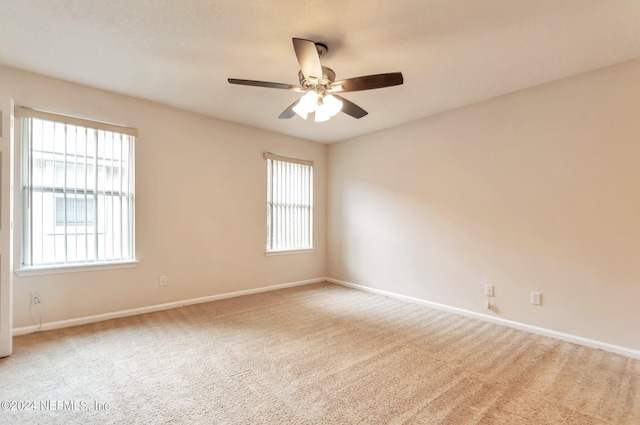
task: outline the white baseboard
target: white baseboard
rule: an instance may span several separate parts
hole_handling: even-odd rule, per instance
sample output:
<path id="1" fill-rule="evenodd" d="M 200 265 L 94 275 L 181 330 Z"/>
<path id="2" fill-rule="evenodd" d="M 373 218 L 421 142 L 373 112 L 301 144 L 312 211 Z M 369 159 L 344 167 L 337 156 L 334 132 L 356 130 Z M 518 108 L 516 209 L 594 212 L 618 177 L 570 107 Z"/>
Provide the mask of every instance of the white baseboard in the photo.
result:
<path id="1" fill-rule="evenodd" d="M 400 294 L 343 281 L 331 278 L 325 278 L 326 281 L 343 286 L 385 296 L 450 312 L 517 329 L 557 339 L 564 341 L 619 354 L 636 359 L 640 359 L 640 351 L 624 347 L 614 345 L 594 340 L 526 324 L 471 311 Z"/>
<path id="2" fill-rule="evenodd" d="M 37 325 L 33 325 L 15 328 L 13 330 L 13 336 L 28 334 L 38 331 L 43 331 L 75 326 L 103 321 L 113 319 L 160 311 L 196 304 L 203 303 L 258 293 L 272 291 L 285 288 L 299 286 L 326 281 L 325 277 L 306 280 L 275 285 L 253 289 L 239 291 L 185 300 L 144 307 L 90 316 L 59 321 L 43 323 L 41 326 Z"/>

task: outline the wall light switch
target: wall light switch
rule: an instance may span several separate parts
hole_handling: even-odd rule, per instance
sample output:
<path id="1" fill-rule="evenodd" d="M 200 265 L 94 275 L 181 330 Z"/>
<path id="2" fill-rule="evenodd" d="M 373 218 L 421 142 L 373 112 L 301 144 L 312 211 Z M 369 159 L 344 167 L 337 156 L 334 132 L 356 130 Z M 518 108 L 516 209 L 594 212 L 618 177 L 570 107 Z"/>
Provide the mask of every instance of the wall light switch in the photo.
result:
<path id="1" fill-rule="evenodd" d="M 541 293 L 539 292 L 533 292 L 532 290 L 531 295 L 531 299 L 530 297 L 531 304 L 536 305 L 541 305 Z"/>
<path id="2" fill-rule="evenodd" d="M 485 296 L 489 297 L 493 297 L 494 295 L 494 286 L 492 285 L 486 284 L 485 287 Z"/>

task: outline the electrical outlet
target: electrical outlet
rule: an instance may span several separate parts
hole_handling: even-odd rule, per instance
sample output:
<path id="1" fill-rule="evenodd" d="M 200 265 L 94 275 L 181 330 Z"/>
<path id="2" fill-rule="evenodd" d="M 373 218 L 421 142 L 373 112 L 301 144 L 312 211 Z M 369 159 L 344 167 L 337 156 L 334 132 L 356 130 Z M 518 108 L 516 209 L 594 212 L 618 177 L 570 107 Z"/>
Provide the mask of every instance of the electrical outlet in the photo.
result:
<path id="1" fill-rule="evenodd" d="M 163 275 L 164 276 L 160 276 L 159 281 L 159 286 L 167 286 L 167 277 Z"/>
<path id="2" fill-rule="evenodd" d="M 485 296 L 489 297 L 493 297 L 494 295 L 494 287 L 493 285 L 485 284 L 484 290 L 485 292 Z"/>
<path id="3" fill-rule="evenodd" d="M 541 295 L 543 295 L 539 292 L 533 292 L 532 290 L 530 298 L 531 304 L 536 305 L 541 305 Z"/>
<path id="4" fill-rule="evenodd" d="M 31 305 L 40 304 L 41 302 L 38 293 L 34 291 L 33 290 L 30 294 L 30 303 Z"/>

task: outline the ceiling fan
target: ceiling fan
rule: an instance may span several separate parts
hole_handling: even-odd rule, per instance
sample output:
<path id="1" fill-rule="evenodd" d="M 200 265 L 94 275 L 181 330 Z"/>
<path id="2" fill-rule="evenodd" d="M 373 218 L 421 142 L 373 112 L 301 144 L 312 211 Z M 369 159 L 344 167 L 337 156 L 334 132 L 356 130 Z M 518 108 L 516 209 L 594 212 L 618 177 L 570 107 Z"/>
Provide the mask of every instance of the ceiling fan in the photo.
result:
<path id="1" fill-rule="evenodd" d="M 308 115 L 313 113 L 315 122 L 326 121 L 341 111 L 357 119 L 361 118 L 368 114 L 364 109 L 335 93 L 351 92 L 389 87 L 403 84 L 403 75 L 399 72 L 370 75 L 335 81 L 335 72 L 326 66 L 322 66 L 320 60 L 328 51 L 327 45 L 300 38 L 292 38 L 293 45 L 296 56 L 301 68 L 298 74 L 299 78 L 299 85 L 229 78 L 228 82 L 233 84 L 290 90 L 296 92 L 305 93 L 302 97 L 294 102 L 280 114 L 279 119 L 290 119 L 296 114 L 306 120 Z"/>

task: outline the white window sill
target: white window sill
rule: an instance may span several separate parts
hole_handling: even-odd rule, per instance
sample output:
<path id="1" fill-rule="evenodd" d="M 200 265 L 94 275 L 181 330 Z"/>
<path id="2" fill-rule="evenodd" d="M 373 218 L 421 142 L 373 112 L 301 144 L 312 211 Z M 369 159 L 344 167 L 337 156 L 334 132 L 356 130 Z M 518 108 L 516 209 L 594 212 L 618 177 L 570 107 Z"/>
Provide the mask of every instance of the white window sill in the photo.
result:
<path id="1" fill-rule="evenodd" d="M 265 251 L 265 256 L 287 255 L 291 254 L 310 253 L 315 252 L 316 248 L 307 248 L 303 249 L 281 250 Z"/>
<path id="2" fill-rule="evenodd" d="M 53 266 L 25 267 L 15 270 L 15 274 L 20 277 L 27 276 L 68 273 L 107 270 L 138 267 L 138 260 L 130 260 L 128 261 L 110 262 L 90 264 L 77 264 Z"/>

